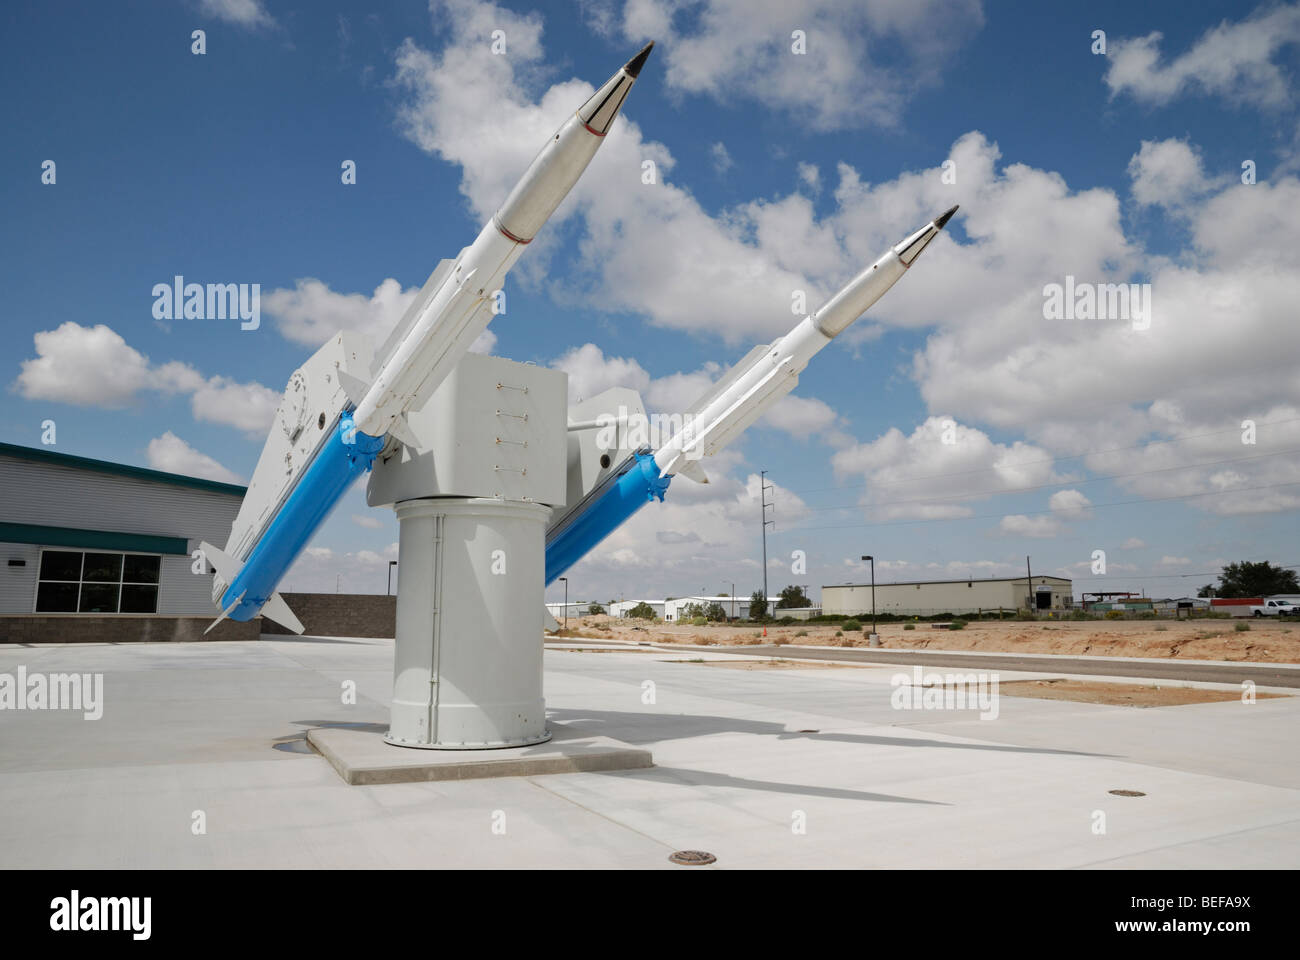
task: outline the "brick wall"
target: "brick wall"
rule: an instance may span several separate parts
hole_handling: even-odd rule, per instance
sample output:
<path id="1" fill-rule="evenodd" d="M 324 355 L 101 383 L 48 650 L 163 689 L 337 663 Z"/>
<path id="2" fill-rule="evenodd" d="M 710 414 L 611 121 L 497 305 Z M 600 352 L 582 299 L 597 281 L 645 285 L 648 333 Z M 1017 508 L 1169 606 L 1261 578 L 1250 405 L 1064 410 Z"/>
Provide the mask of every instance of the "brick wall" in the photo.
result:
<path id="1" fill-rule="evenodd" d="M 76 614 L 0 615 L 0 643 L 155 642 L 178 642 L 208 640 L 257 640 L 262 633 L 280 635 L 291 634 L 289 630 L 265 618 L 243 622 L 225 620 L 208 634 L 203 634 L 216 616 L 184 616 L 132 615 L 102 616 Z M 395 634 L 396 596 L 288 593 L 283 596 L 305 627 L 305 634 L 315 636 L 393 638 Z"/>
<path id="2" fill-rule="evenodd" d="M 285 593 L 284 597 L 290 608 L 305 626 L 304 635 L 341 637 L 393 638 L 395 634 L 396 596 L 371 594 L 357 595 L 309 593 Z M 266 634 L 288 634 L 292 632 L 263 617 L 261 631 Z"/>
<path id="3" fill-rule="evenodd" d="M 131 615 L 99 616 L 75 614 L 0 615 L 0 642 L 11 643 L 146 642 L 179 642 L 209 640 L 257 640 L 263 627 L 260 619 L 244 622 L 225 620 L 208 634 L 203 634 L 216 616 L 181 616 Z"/>

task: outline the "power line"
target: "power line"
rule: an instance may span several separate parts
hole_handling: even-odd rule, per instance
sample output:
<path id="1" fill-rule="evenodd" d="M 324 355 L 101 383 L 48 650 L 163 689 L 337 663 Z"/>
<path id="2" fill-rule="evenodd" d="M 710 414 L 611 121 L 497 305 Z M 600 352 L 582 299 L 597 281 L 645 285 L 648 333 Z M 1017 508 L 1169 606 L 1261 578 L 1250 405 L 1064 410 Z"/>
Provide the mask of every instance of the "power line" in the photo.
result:
<path id="1" fill-rule="evenodd" d="M 840 510 L 917 503 L 942 502 L 952 500 L 963 500 L 1020 493 L 1068 485 L 1078 485 L 1187 469 L 1193 469 L 1256 460 L 1276 456 L 1300 453 L 1300 447 L 1286 450 L 1237 458 L 1159 468 L 1122 474 L 1099 476 L 1080 480 L 1052 482 L 1025 487 L 971 492 L 932 497 L 842 505 L 830 505 L 806 508 L 810 511 Z"/>
<path id="2" fill-rule="evenodd" d="M 910 525 L 933 523 L 947 523 L 980 519 L 998 518 L 1005 515 L 1001 513 L 994 514 L 920 519 L 916 520 L 870 522 L 853 524 L 845 523 L 819 527 L 797 527 L 778 532 L 774 531 L 774 536 L 820 530 L 834 530 L 852 528 Z M 1191 499 L 1199 497 L 1248 492 L 1291 486 L 1300 486 L 1300 481 L 1289 482 L 1198 493 L 1095 504 L 1090 504 L 1088 509 L 1092 509 Z M 1030 515 L 1051 514 L 1056 512 L 1049 509 L 1038 511 L 1027 511 L 1019 515 Z"/>

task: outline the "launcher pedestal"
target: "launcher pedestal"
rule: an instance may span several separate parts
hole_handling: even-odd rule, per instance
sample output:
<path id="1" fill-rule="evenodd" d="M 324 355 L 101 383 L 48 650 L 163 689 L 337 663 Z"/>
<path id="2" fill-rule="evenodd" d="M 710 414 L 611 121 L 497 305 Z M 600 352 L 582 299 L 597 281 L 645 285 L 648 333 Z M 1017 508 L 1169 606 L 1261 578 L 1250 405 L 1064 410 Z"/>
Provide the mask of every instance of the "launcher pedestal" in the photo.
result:
<path id="1" fill-rule="evenodd" d="M 377 461 L 367 490 L 370 505 L 393 505 L 400 526 L 394 689 L 387 742 L 401 746 L 453 750 L 517 747 L 549 741 L 542 687 L 545 527 L 553 505 L 565 502 L 567 376 L 557 371 L 470 353 L 409 423 L 424 447 L 398 447 Z"/>
<path id="2" fill-rule="evenodd" d="M 462 749 L 521 746 L 551 739 L 546 727 L 542 669 L 544 528 L 551 508 L 534 503 L 483 498 L 424 498 L 396 504 L 400 535 L 393 701 L 388 742 L 405 746 Z"/>

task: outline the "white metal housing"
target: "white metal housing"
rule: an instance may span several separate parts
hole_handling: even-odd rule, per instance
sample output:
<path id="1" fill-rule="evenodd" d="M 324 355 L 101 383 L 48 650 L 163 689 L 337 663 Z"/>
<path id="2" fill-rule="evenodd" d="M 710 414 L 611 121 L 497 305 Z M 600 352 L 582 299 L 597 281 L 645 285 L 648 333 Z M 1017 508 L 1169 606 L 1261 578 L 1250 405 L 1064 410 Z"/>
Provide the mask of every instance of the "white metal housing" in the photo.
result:
<path id="1" fill-rule="evenodd" d="M 394 682 L 389 742 L 403 746 L 449 749 L 478 749 L 520 746 L 549 740 L 542 689 L 544 528 L 550 509 L 540 504 L 491 499 L 429 499 L 400 502 L 396 509 L 400 530 Z"/>

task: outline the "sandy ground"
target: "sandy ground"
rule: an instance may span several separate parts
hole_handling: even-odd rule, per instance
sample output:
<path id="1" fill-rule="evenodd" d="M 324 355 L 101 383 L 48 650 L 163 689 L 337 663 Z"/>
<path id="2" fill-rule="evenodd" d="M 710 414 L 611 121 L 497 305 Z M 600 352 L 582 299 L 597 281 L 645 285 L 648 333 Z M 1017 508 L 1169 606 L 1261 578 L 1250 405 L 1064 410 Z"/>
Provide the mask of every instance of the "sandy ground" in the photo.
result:
<path id="1" fill-rule="evenodd" d="M 1241 691 L 1153 683 L 1140 684 L 1061 678 L 1001 681 L 998 686 L 999 693 L 1007 696 L 1139 707 L 1158 707 L 1241 700 Z M 699 659 L 669 661 L 680 663 L 739 670 L 804 669 L 870 669 L 865 665 L 793 660 L 774 658 L 765 660 Z M 1281 697 L 1285 694 L 1255 693 L 1256 699 Z"/>
<path id="2" fill-rule="evenodd" d="M 1147 707 L 1176 706 L 1198 703 L 1240 701 L 1241 691 L 1153 684 L 1133 684 L 1060 678 L 1001 682 L 998 689 L 1001 694 L 1009 696 L 1096 703 L 1121 706 Z M 1280 697 L 1284 694 L 1254 693 L 1256 699 Z"/>
<path id="3" fill-rule="evenodd" d="M 920 621 L 908 632 L 901 623 L 878 625 L 882 647 L 893 649 L 919 649 L 1238 661 L 1300 663 L 1300 623 L 1259 618 L 1242 621 L 1211 619 L 1188 621 L 1059 621 L 1052 622 L 972 621 L 961 631 L 942 630 Z M 859 632 L 836 634 L 841 629 L 835 624 L 802 624 L 768 627 L 717 625 L 698 627 L 600 616 L 570 617 L 565 637 L 706 645 L 799 644 L 821 646 L 867 646 L 866 634 Z M 1249 624 L 1249 631 L 1238 632 L 1235 628 L 1238 622 Z"/>

